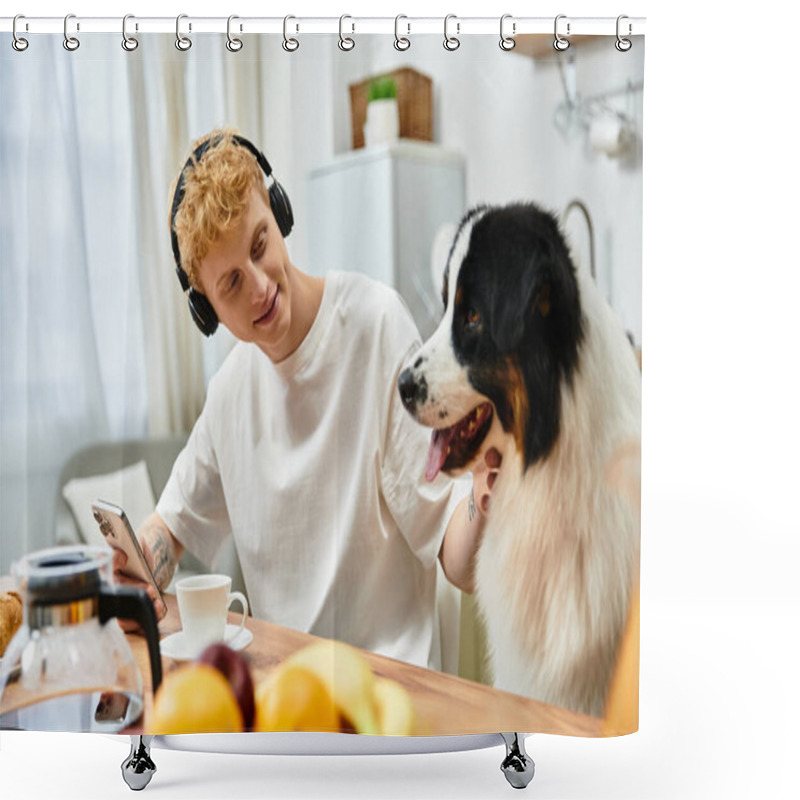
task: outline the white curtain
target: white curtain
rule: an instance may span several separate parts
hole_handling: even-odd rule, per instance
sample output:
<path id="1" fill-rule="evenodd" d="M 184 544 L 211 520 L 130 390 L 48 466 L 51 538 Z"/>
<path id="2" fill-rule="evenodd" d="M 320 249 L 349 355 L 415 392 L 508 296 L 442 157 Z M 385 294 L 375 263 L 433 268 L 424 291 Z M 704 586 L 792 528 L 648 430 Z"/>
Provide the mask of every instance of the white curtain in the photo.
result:
<path id="1" fill-rule="evenodd" d="M 57 475 L 62 464 L 75 449 L 89 441 L 139 435 L 146 429 L 146 388 L 140 342 L 142 329 L 134 227 L 130 223 L 133 211 L 129 149 L 129 107 L 114 100 L 126 81 L 124 64 L 109 61 L 101 71 L 91 59 L 70 59 L 55 36 L 37 41 L 37 53 L 30 58 L 2 58 L 0 97 L 3 108 L 0 125 L 0 200 L 2 204 L 0 250 L 0 479 L 0 567 L 4 572 L 21 552 L 50 544 Z"/>
<path id="2" fill-rule="evenodd" d="M 170 38 L 159 36 L 148 42 L 148 52 L 141 48 L 128 60 L 129 106 L 134 111 L 131 122 L 131 153 L 134 166 L 135 220 L 141 284 L 146 301 L 143 305 L 145 362 L 148 385 L 151 389 L 148 400 L 149 435 L 163 435 L 190 428 L 203 405 L 203 375 L 200 339 L 191 321 L 175 275 L 168 230 L 169 192 L 172 180 L 189 148 L 185 96 L 185 62 L 172 58 Z"/>
<path id="3" fill-rule="evenodd" d="M 0 55 L 0 407 L 0 573 L 25 552 L 53 544 L 53 520 L 59 472 L 69 456 L 89 442 L 162 435 L 190 429 L 202 406 L 206 382 L 233 343 L 224 329 L 205 342 L 192 323 L 174 271 L 167 226 L 170 187 L 192 140 L 216 126 L 233 125 L 268 151 L 271 162 L 289 165 L 293 139 L 291 113 L 270 114 L 270 98 L 285 98 L 293 67 L 278 46 L 273 59 L 260 39 L 249 41 L 241 54 L 228 54 L 222 37 L 203 37 L 186 53 L 177 52 L 172 35 L 143 37 L 138 51 L 124 53 L 116 36 L 92 35 L 73 53 L 63 50 L 60 37 L 41 37 L 24 54 L 8 49 Z"/>

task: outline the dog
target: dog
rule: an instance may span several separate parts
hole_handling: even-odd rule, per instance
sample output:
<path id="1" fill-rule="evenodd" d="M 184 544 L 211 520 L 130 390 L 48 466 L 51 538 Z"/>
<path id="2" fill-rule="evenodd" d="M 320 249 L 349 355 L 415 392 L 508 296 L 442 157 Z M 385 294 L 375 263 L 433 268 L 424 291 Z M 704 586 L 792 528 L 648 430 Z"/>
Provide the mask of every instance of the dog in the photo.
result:
<path id="1" fill-rule="evenodd" d="M 639 518 L 635 504 L 606 478 L 609 463 L 641 438 L 641 373 L 627 335 L 590 277 L 576 270 L 555 217 L 532 203 L 518 203 L 501 207 L 478 206 L 463 217 L 450 249 L 443 281 L 444 316 L 435 332 L 402 366 L 397 385 L 403 405 L 419 423 L 434 428 L 424 474 L 432 481 L 441 470 L 455 476 L 471 468 L 494 446 L 502 456 L 502 465 L 491 492 L 491 509 L 476 557 L 475 597 L 486 628 L 489 664 L 495 687 L 596 717 L 602 716 L 631 599 L 638 581 Z"/>

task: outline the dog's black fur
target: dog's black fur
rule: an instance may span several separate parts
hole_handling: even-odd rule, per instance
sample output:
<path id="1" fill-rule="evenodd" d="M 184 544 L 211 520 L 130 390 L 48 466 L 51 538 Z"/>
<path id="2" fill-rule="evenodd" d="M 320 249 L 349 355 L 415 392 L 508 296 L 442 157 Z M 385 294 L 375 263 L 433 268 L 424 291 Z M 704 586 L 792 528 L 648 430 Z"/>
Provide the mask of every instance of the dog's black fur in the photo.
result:
<path id="1" fill-rule="evenodd" d="M 571 382 L 582 334 L 580 303 L 574 268 L 554 217 L 531 204 L 516 204 L 489 211 L 474 224 L 469 251 L 459 270 L 452 330 L 453 347 L 457 360 L 467 368 L 471 384 L 493 402 L 505 431 L 524 425 L 524 464 L 526 468 L 548 454 L 558 436 L 561 381 Z M 515 407 L 509 392 L 498 385 L 498 370 L 505 370 L 508 355 L 514 355 L 523 379 L 531 413 L 527 420 L 515 419 Z M 469 311 L 478 313 L 480 322 L 476 325 L 468 323 Z"/>

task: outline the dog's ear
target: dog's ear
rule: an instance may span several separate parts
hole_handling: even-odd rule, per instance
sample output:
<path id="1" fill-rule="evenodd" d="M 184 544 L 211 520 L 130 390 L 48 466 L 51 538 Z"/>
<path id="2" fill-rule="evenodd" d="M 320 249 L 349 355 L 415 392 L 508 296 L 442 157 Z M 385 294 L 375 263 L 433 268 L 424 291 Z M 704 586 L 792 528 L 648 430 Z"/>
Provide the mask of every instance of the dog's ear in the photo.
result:
<path id="1" fill-rule="evenodd" d="M 531 311 L 539 314 L 543 317 L 547 317 L 550 312 L 550 282 L 545 279 L 537 288 L 534 295 Z"/>
<path id="2" fill-rule="evenodd" d="M 551 288 L 552 284 L 549 276 L 528 269 L 523 271 L 516 282 L 503 282 L 496 285 L 492 313 L 492 337 L 500 352 L 510 352 L 521 342 L 526 327 L 531 319 L 535 317 L 547 318 L 551 311 L 552 295 Z"/>

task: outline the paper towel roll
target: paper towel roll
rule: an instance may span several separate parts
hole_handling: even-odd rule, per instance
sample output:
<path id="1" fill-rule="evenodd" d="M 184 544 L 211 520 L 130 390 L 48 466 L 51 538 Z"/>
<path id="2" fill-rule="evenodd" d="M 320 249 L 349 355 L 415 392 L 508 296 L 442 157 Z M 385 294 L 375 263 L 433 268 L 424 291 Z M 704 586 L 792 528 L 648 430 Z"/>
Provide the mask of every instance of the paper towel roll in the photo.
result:
<path id="1" fill-rule="evenodd" d="M 607 114 L 594 118 L 590 124 L 589 139 L 592 148 L 597 151 L 605 153 L 610 158 L 618 157 L 624 153 L 630 145 L 633 133 L 620 116 Z"/>

